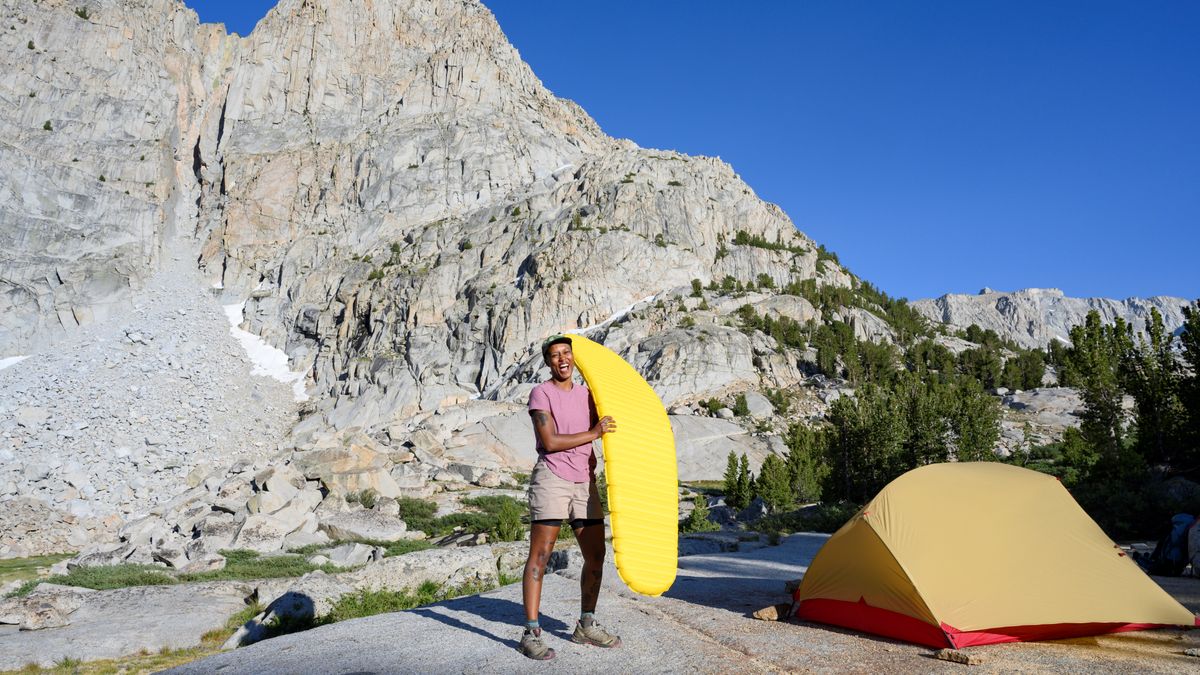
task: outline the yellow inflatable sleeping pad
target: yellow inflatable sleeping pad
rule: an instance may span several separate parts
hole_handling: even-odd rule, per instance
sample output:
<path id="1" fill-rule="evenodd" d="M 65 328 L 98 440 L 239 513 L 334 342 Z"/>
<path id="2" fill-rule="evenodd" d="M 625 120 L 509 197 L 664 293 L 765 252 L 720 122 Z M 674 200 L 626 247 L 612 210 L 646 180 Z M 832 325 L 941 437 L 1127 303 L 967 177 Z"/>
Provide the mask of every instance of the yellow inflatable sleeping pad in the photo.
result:
<path id="1" fill-rule="evenodd" d="M 616 566 L 621 578 L 633 591 L 655 597 L 669 589 L 675 579 L 678 559 L 678 474 L 673 433 L 661 400 L 639 373 L 613 351 L 580 335 L 570 335 L 575 364 L 591 391 L 599 416 L 611 416 L 617 424 L 616 432 L 603 435 L 602 439 Z"/>

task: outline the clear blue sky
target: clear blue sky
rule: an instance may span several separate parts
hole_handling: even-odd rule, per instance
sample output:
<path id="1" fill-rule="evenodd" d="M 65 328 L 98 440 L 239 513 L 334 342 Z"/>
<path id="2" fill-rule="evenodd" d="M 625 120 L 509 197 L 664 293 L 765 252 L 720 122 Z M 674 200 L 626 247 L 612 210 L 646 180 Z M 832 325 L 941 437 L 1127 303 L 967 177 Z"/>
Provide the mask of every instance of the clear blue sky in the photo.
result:
<path id="1" fill-rule="evenodd" d="M 650 147 L 723 157 L 763 198 L 780 204 L 802 230 L 837 253 L 851 270 L 893 295 L 915 298 L 992 288 L 1058 287 L 1075 296 L 1200 295 L 1200 1 L 916 0 L 909 2 L 842 0 L 755 2 L 485 0 L 513 44 L 552 92 L 579 102 L 608 133 Z M 206 21 L 223 21 L 231 31 L 246 34 L 273 2 L 185 0 Z"/>

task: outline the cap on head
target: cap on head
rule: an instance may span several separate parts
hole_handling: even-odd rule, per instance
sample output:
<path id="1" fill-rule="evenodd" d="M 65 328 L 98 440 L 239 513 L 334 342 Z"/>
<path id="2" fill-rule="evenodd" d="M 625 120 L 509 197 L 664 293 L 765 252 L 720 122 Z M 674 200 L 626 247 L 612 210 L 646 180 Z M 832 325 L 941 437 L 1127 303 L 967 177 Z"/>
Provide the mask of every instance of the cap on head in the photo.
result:
<path id="1" fill-rule="evenodd" d="M 570 338 L 561 334 L 556 334 L 545 339 L 542 344 L 542 354 L 544 359 L 548 358 L 549 349 L 556 344 L 567 344 L 571 346 L 572 342 Z"/>

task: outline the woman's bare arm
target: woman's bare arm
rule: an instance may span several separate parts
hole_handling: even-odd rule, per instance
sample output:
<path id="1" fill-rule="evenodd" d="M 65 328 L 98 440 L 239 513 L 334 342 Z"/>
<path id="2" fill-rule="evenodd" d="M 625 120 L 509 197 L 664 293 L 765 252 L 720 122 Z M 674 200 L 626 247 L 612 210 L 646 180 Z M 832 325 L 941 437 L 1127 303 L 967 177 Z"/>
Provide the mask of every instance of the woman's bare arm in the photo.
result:
<path id="1" fill-rule="evenodd" d="M 543 410 L 531 410 L 530 415 L 533 422 L 535 434 L 541 446 L 547 452 L 555 452 L 568 450 L 593 441 L 600 438 L 602 434 L 614 432 L 617 426 L 611 417 L 605 417 L 597 421 L 589 431 L 572 434 L 559 434 L 555 422 L 551 413 Z"/>

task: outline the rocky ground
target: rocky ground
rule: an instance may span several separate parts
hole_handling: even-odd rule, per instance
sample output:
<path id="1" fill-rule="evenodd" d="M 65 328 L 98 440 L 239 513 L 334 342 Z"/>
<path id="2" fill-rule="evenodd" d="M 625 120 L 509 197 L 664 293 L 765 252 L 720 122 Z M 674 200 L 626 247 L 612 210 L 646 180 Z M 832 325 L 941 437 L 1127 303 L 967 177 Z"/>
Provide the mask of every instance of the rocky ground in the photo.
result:
<path id="1" fill-rule="evenodd" d="M 0 371 L 0 500 L 0 558 L 74 550 L 112 535 L 121 521 L 139 517 L 176 498 L 194 473 L 271 453 L 294 421 L 297 404 L 291 386 L 268 377 L 251 375 L 253 363 L 231 332 L 230 322 L 214 291 L 202 285 L 192 260 L 178 252 L 166 254 L 164 265 L 133 298 L 132 308 Z"/>
<path id="2" fill-rule="evenodd" d="M 547 667 L 564 672 L 876 672 L 953 671 L 963 666 L 934 659 L 931 649 L 813 624 L 757 621 L 748 615 L 756 609 L 786 600 L 784 582 L 799 577 L 827 536 L 798 533 L 777 546 L 757 548 L 753 551 L 681 558 L 679 576 L 673 588 L 659 598 L 636 596 L 623 587 L 611 566 L 606 572 L 599 617 L 623 638 L 623 647 L 612 651 L 580 646 L 568 641 L 577 609 L 577 567 L 569 566 L 546 579 L 542 608 L 549 643 L 559 654 L 550 664 L 534 664 L 515 652 L 522 613 L 519 585 L 409 611 L 387 614 L 335 624 L 296 635 L 280 637 L 180 667 L 176 673 L 241 672 L 327 672 L 331 670 L 369 672 L 526 672 Z M 1133 672 L 1176 673 L 1194 669 L 1197 661 L 1181 652 L 1200 645 L 1198 633 L 1168 629 L 1045 643 L 994 645 L 967 650 L 981 663 L 981 672 Z M 1193 610 L 1200 609 L 1200 580 L 1171 580 L 1170 590 Z"/>

